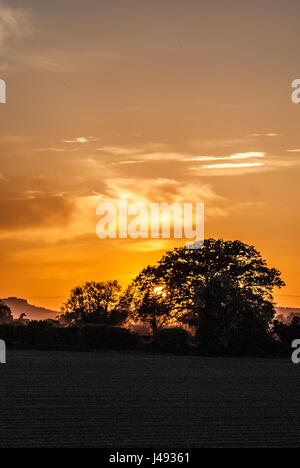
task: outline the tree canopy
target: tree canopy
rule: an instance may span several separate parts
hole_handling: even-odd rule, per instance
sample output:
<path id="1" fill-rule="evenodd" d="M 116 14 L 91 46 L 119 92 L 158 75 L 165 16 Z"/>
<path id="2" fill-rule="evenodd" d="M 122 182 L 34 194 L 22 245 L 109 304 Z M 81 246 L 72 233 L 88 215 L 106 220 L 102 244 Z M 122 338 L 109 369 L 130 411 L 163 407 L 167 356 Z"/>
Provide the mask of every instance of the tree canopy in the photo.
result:
<path id="1" fill-rule="evenodd" d="M 172 323 L 172 321 L 175 317 L 175 311 L 170 293 L 165 287 L 165 283 L 161 279 L 157 277 L 157 271 L 155 267 L 148 266 L 135 279 L 129 289 L 131 292 L 131 318 L 135 321 L 140 321 L 150 327 L 155 334 L 159 328 Z"/>
<path id="2" fill-rule="evenodd" d="M 164 292 L 160 299 L 165 306 L 160 308 L 160 321 L 166 323 L 175 319 L 188 325 L 196 328 L 197 334 L 201 342 L 206 348 L 211 347 L 216 350 L 220 348 L 249 345 L 249 340 L 257 339 L 259 335 L 268 333 L 268 327 L 274 316 L 273 288 L 285 286 L 279 271 L 274 268 L 269 268 L 266 262 L 255 248 L 240 241 L 226 241 L 222 239 L 206 239 L 202 248 L 195 250 L 183 248 L 177 248 L 166 253 L 156 266 L 144 269 L 134 282 L 141 292 L 141 298 L 148 301 L 158 284 Z M 142 320 L 145 315 L 145 306 L 136 310 L 136 316 Z M 154 308 L 148 307 L 150 311 Z"/>
<path id="3" fill-rule="evenodd" d="M 75 287 L 71 292 L 68 300 L 62 307 L 63 318 L 68 322 L 85 323 L 95 323 L 118 324 L 125 320 L 125 314 L 121 307 L 121 287 L 117 280 L 113 281 L 99 282 L 87 282 L 83 285 Z"/>

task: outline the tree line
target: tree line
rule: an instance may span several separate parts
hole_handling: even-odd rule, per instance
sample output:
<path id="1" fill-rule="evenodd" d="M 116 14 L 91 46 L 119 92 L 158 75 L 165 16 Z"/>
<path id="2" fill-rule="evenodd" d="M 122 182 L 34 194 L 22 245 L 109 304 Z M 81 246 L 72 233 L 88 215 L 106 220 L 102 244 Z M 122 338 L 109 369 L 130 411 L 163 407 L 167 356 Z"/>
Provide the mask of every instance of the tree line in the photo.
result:
<path id="1" fill-rule="evenodd" d="M 182 342 L 187 340 L 187 329 L 192 332 L 193 342 L 201 352 L 209 354 L 245 354 L 260 349 L 275 349 L 279 341 L 283 347 L 283 337 L 289 333 L 283 330 L 283 324 L 274 321 L 275 307 L 273 294 L 274 288 L 282 288 L 285 284 L 278 269 L 270 268 L 255 247 L 239 241 L 226 241 L 222 239 L 206 239 L 202 248 L 196 250 L 180 248 L 167 252 L 155 266 L 146 266 L 124 291 L 117 280 L 102 282 L 91 281 L 76 287 L 71 291 L 70 296 L 62 308 L 59 324 L 68 328 L 92 326 L 121 327 L 125 328 L 134 323 L 142 323 L 151 330 L 154 341 L 173 339 Z M 5 315 L 8 322 L 8 312 L 0 306 L 0 319 Z"/>

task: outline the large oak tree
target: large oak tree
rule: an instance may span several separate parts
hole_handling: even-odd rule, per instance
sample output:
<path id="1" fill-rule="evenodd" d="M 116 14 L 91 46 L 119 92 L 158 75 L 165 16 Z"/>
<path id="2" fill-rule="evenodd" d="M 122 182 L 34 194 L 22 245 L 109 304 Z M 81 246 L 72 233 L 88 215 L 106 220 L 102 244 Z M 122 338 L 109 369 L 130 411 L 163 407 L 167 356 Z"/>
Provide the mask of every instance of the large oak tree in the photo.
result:
<path id="1" fill-rule="evenodd" d="M 222 239 L 206 239 L 202 248 L 194 250 L 185 248 L 178 248 L 166 253 L 156 266 L 144 270 L 135 281 L 139 281 L 145 277 L 151 275 L 150 288 L 158 284 L 164 285 L 168 300 L 168 306 L 165 310 L 165 319 L 172 309 L 170 317 L 196 328 L 197 335 L 203 347 L 212 351 L 216 351 L 227 349 L 237 350 L 248 349 L 263 340 L 268 333 L 268 327 L 274 316 L 273 288 L 285 286 L 278 270 L 274 268 L 269 268 L 266 262 L 255 248 L 240 241 L 226 241 Z"/>

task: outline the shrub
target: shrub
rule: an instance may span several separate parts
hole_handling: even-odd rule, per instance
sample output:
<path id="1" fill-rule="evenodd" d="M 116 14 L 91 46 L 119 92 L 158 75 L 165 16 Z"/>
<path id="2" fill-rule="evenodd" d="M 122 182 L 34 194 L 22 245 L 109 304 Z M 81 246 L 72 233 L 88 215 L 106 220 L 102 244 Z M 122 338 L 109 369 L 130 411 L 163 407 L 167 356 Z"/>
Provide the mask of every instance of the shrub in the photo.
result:
<path id="1" fill-rule="evenodd" d="M 37 337 L 36 348 L 43 350 L 76 350 L 80 348 L 79 341 L 79 327 L 68 327 L 66 328 L 54 326 L 53 327 L 45 328 L 38 333 Z"/>
<path id="2" fill-rule="evenodd" d="M 19 349 L 61 350 L 70 349 L 75 349 L 79 348 L 79 329 L 75 327 L 71 327 L 65 328 L 57 326 L 57 324 L 45 321 L 31 321 L 27 326 L 16 324 L 18 325 L 4 325 L 0 326 L 0 336 L 6 343 L 8 347 Z"/>
<path id="3" fill-rule="evenodd" d="M 278 339 L 281 345 L 282 352 L 286 354 L 290 354 L 291 346 L 292 342 L 300 337 L 300 319 L 298 316 L 294 316 L 290 322 L 286 323 L 276 320 L 273 323 L 273 332 L 274 336 Z"/>
<path id="4" fill-rule="evenodd" d="M 21 325 L 11 325 L 5 324 L 7 325 L 0 325 L 0 338 L 4 340 L 8 347 L 15 348 L 19 348 L 22 346 L 24 335 L 24 331 L 25 327 Z"/>
<path id="5" fill-rule="evenodd" d="M 179 327 L 174 327 L 170 328 L 159 329 L 154 336 L 153 341 L 153 351 L 160 353 L 185 354 L 189 353 L 191 338 L 191 334 L 183 328 Z"/>
<path id="6" fill-rule="evenodd" d="M 135 349 L 137 345 L 138 339 L 137 335 L 132 333 L 128 330 L 124 328 L 116 327 L 105 325 L 88 325 L 81 328 L 81 344 L 83 349 L 108 350 L 114 350 L 118 351 L 127 350 L 131 350 Z"/>

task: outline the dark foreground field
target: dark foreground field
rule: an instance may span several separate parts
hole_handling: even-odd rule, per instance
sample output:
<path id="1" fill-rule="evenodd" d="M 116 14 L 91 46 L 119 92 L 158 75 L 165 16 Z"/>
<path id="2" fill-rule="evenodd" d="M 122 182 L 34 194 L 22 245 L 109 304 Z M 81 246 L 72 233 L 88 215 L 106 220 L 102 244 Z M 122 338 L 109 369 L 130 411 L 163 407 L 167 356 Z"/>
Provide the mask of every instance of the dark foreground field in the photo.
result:
<path id="1" fill-rule="evenodd" d="M 150 355 L 77 353 L 73 352 L 15 352 L 8 352 L 8 364 L 0 366 L 1 385 L 0 392 L 0 447 L 134 447 L 147 448 L 166 447 L 170 448 L 183 447 L 277 447 L 300 446 L 300 369 L 288 360 L 250 359 L 229 359 Z"/>

